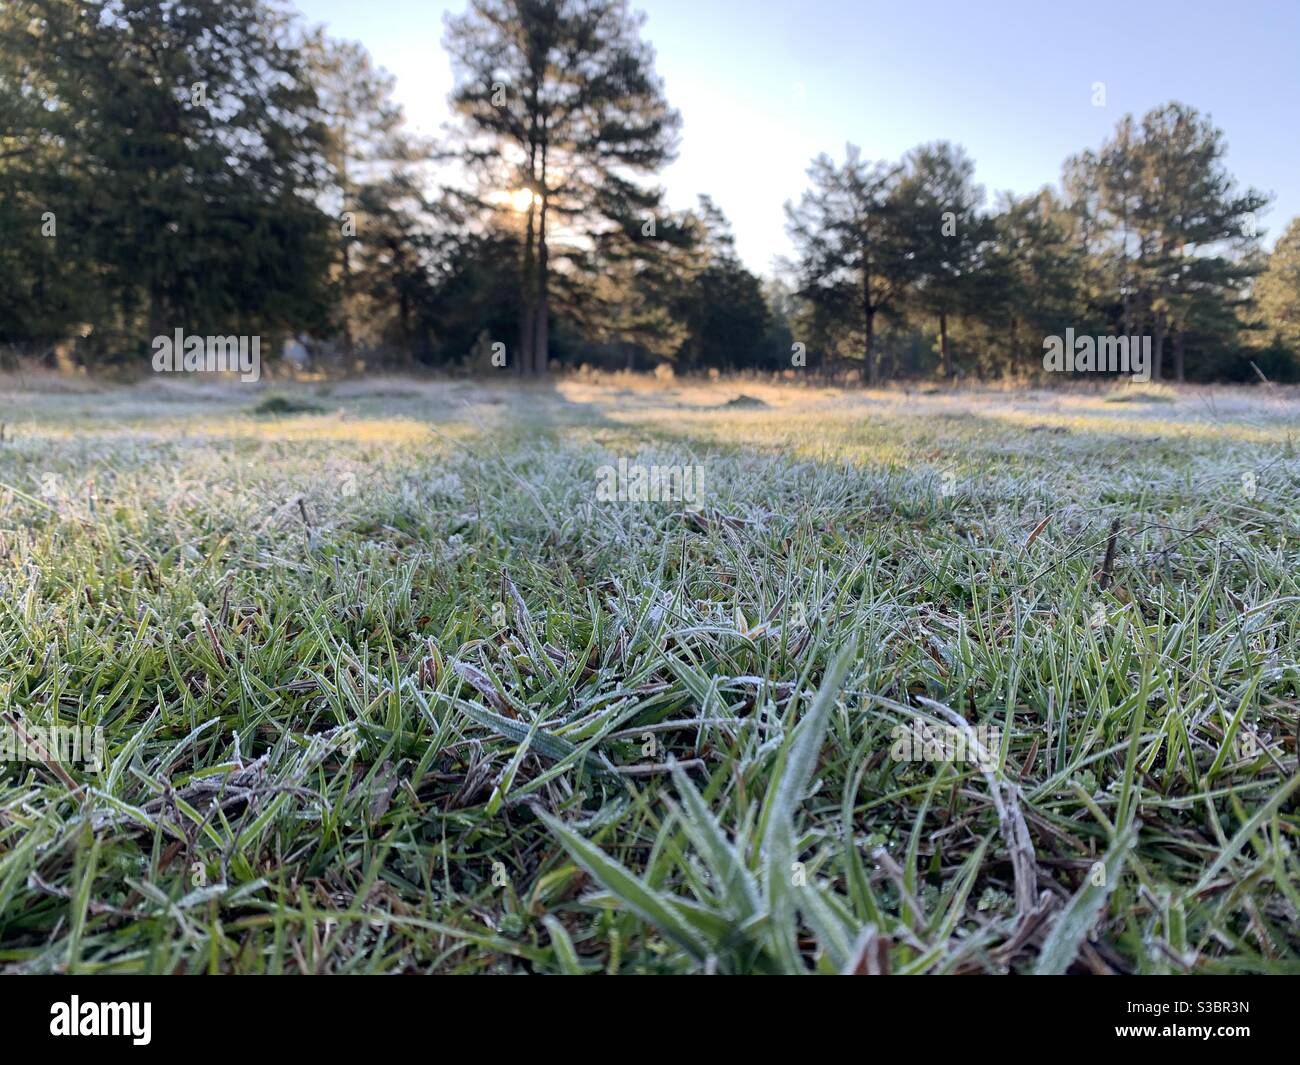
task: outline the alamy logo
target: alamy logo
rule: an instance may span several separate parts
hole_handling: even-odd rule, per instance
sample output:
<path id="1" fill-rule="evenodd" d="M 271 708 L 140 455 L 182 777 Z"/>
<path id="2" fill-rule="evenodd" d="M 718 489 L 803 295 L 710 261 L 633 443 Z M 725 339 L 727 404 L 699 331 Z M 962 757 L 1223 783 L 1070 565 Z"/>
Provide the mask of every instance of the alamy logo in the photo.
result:
<path id="1" fill-rule="evenodd" d="M 1073 328 L 1068 328 L 1064 338 L 1054 335 L 1044 337 L 1043 368 L 1050 372 L 1106 372 L 1132 374 L 1134 381 L 1150 382 L 1152 363 L 1151 336 L 1081 336 L 1076 338 Z"/>
<path id="2" fill-rule="evenodd" d="M 103 727 L 98 726 L 24 725 L 20 727 L 0 722 L 0 762 L 43 762 L 56 761 L 63 764 L 83 764 L 96 771 L 103 769 L 104 741 Z"/>
<path id="3" fill-rule="evenodd" d="M 81 1002 L 77 995 L 72 995 L 69 1002 L 55 1002 L 51 1007 L 50 1033 L 54 1036 L 130 1036 L 134 1045 L 143 1046 L 151 1042 L 151 1003 L 103 1002 Z"/>
<path id="4" fill-rule="evenodd" d="M 959 728 L 952 725 L 937 725 L 917 720 L 911 726 L 897 725 L 891 729 L 890 758 L 897 762 L 969 762 L 984 768 L 995 767 L 1000 746 L 1000 731 L 997 727 L 981 724 L 973 727 Z"/>
<path id="5" fill-rule="evenodd" d="M 688 466 L 673 465 L 664 466 L 629 463 L 625 457 L 618 460 L 618 466 L 603 465 L 596 470 L 598 480 L 596 497 L 599 502 L 625 501 L 640 502 L 684 502 L 698 506 L 703 500 L 704 467 L 700 465 Z"/>
<path id="6" fill-rule="evenodd" d="M 159 335 L 152 340 L 153 356 L 152 364 L 155 372 L 237 372 L 243 382 L 256 382 L 260 377 L 260 336 L 187 336 L 179 327 L 172 336 Z"/>

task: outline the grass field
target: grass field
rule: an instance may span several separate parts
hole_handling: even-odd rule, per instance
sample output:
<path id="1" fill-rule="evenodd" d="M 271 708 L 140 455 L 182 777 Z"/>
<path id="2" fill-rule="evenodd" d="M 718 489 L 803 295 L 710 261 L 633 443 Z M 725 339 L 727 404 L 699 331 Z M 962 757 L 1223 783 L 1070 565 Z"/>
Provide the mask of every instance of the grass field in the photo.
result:
<path id="1" fill-rule="evenodd" d="M 0 381 L 0 706 L 8 727 L 102 726 L 102 764 L 0 764 L 0 970 L 22 972 L 485 972 L 1300 972 L 1300 788 L 1296 744 L 1300 664 L 1300 395 L 1251 391 L 869 393 L 753 383 L 571 378 L 536 387 L 391 379 L 255 388 Z M 703 491 L 693 501 L 623 502 L 598 499 L 599 467 L 699 466 Z"/>

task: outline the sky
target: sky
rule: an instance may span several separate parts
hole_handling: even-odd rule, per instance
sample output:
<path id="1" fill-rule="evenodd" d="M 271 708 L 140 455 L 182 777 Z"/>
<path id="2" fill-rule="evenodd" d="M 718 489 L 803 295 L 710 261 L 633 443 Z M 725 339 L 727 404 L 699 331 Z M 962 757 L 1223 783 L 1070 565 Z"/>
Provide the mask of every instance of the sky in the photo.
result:
<path id="1" fill-rule="evenodd" d="M 896 159 L 916 144 L 945 139 L 962 144 L 975 161 L 977 179 L 988 191 L 1024 194 L 1057 182 L 1066 156 L 1100 145 L 1121 118 L 1176 99 L 1209 114 L 1226 135 L 1228 169 L 1240 183 L 1276 196 L 1259 221 L 1268 247 L 1300 210 L 1300 4 L 1297 0 L 1123 0 L 1046 0 L 1036 3 L 1001 0 L 893 0 L 631 0 L 647 17 L 643 35 L 655 46 L 657 71 L 683 121 L 678 159 L 658 176 L 674 209 L 693 206 L 700 193 L 711 195 L 732 222 L 738 251 L 751 270 L 769 275 L 776 256 L 791 255 L 782 204 L 802 195 L 809 161 L 822 151 L 842 159 L 846 142 L 859 145 L 867 159 Z M 396 96 L 414 129 L 433 134 L 449 119 L 450 63 L 441 45 L 444 13 L 465 10 L 465 0 L 292 0 L 309 22 L 326 24 L 332 36 L 360 41 L 397 80 Z M 1104 85 L 1104 105 L 1095 104 L 1097 83 Z"/>

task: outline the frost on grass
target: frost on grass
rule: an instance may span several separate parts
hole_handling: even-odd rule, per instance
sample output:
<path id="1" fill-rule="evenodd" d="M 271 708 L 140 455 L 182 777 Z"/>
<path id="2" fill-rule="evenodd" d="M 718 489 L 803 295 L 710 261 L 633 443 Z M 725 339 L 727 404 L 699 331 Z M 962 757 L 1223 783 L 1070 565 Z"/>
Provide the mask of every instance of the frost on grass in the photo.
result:
<path id="1" fill-rule="evenodd" d="M 102 726 L 103 766 L 0 765 L 0 967 L 16 971 L 856 971 L 1294 971 L 1300 963 L 1296 735 L 1300 638 L 1298 399 L 1281 391 L 867 393 L 765 385 L 691 382 L 582 378 L 531 391 L 399 381 L 288 389 L 274 418 L 238 389 L 0 389 L 7 425 L 0 470 L 0 727 Z M 693 503 L 600 499 L 597 470 L 619 464 L 704 468 L 705 495 Z M 998 736 L 986 759 L 891 758 L 898 727 Z"/>

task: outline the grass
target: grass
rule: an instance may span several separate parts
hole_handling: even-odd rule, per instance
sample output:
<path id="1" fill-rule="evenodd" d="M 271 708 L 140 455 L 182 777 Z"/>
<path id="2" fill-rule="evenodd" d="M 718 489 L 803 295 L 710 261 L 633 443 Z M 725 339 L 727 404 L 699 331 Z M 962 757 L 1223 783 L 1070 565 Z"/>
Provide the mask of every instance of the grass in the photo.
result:
<path id="1" fill-rule="evenodd" d="M 104 765 L 0 763 L 0 969 L 16 972 L 1273 972 L 1300 972 L 1300 782 L 1296 761 L 1300 580 L 1296 396 L 1239 391 L 1130 395 L 1119 410 L 1101 392 L 875 393 L 744 383 L 710 383 L 574 378 L 543 388 L 381 380 L 276 390 L 289 407 L 267 420 L 240 387 L 0 388 L 0 711 L 26 729 L 57 724 L 103 727 Z M 617 461 L 705 468 L 701 504 L 597 501 L 596 469 Z M 980 758 L 896 758 L 903 728 L 963 741 Z"/>

